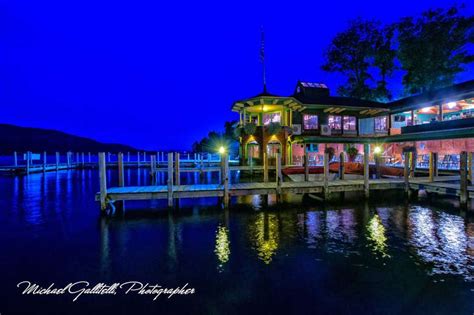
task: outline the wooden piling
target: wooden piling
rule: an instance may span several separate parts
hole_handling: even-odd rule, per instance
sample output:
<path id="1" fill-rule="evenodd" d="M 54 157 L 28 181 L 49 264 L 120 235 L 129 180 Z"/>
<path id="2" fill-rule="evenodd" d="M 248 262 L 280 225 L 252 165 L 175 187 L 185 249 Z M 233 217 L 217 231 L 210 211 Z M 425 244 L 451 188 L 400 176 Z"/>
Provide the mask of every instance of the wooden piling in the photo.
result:
<path id="1" fill-rule="evenodd" d="M 345 157 L 344 152 L 340 152 L 339 165 L 339 178 L 340 180 L 344 180 L 345 176 Z"/>
<path id="2" fill-rule="evenodd" d="M 223 181 L 222 183 L 224 187 L 224 197 L 223 195 L 224 208 L 228 208 L 230 199 L 229 190 L 229 157 L 227 153 L 223 153 L 221 159 L 223 159 L 223 172 L 222 170 L 223 177 Z"/>
<path id="3" fill-rule="evenodd" d="M 85 155 L 83 151 L 81 154 L 81 165 L 83 169 L 85 165 Z"/>
<path id="4" fill-rule="evenodd" d="M 47 153 L 45 150 L 43 153 L 43 173 L 46 172 L 47 164 Z"/>
<path id="5" fill-rule="evenodd" d="M 410 167 L 410 155 L 413 153 L 409 152 L 404 152 L 404 179 L 405 193 L 409 193 L 409 189 L 410 189 L 409 185 Z"/>
<path id="6" fill-rule="evenodd" d="M 429 181 L 432 182 L 434 181 L 434 178 L 438 176 L 438 154 L 434 152 L 430 152 L 429 159 Z"/>
<path id="7" fill-rule="evenodd" d="M 364 193 L 365 197 L 369 197 L 369 175 L 370 177 L 369 170 L 369 145 L 370 144 L 366 143 L 364 145 L 364 167 L 363 171 L 364 183 Z"/>
<path id="8" fill-rule="evenodd" d="M 80 161 L 79 156 L 80 156 L 79 152 L 76 152 L 76 167 L 80 166 L 79 165 L 79 159 Z"/>
<path id="9" fill-rule="evenodd" d="M 174 167 L 175 172 L 174 177 L 175 175 L 175 181 L 176 185 L 180 185 L 180 153 L 176 152 L 175 155 L 175 169 Z"/>
<path id="10" fill-rule="evenodd" d="M 29 151 L 27 151 L 26 156 L 26 174 L 29 175 L 30 171 L 30 166 L 31 152 Z"/>
<path id="11" fill-rule="evenodd" d="M 173 205 L 173 153 L 171 152 L 169 153 L 168 154 L 168 178 L 167 182 L 168 194 L 168 207 L 172 207 Z"/>
<path id="12" fill-rule="evenodd" d="M 105 211 L 107 206 L 106 201 L 107 203 L 107 187 L 106 166 L 106 162 L 105 153 L 100 151 L 99 156 L 99 168 L 100 190 L 100 207 L 102 211 Z"/>
<path id="13" fill-rule="evenodd" d="M 304 166 L 304 181 L 309 181 L 309 155 L 307 150 L 305 147 L 303 160 Z"/>
<path id="14" fill-rule="evenodd" d="M 119 187 L 124 187 L 124 171 L 123 158 L 123 154 L 124 153 L 120 152 L 118 154 L 118 183 Z"/>
<path id="15" fill-rule="evenodd" d="M 468 175 L 467 173 L 468 155 L 466 151 L 462 151 L 460 154 L 460 201 L 461 205 L 466 205 L 468 200 Z"/>
<path id="16" fill-rule="evenodd" d="M 325 152 L 324 154 L 323 161 L 323 189 L 324 197 L 326 198 L 329 194 L 328 186 L 329 174 L 329 154 Z"/>
<path id="17" fill-rule="evenodd" d="M 14 165 L 15 167 L 18 166 L 18 158 L 16 150 L 14 153 Z"/>
<path id="18" fill-rule="evenodd" d="M 130 160 L 130 152 L 127 152 L 127 161 L 129 164 Z"/>
<path id="19" fill-rule="evenodd" d="M 281 157 L 281 153 L 277 153 L 276 156 L 276 176 L 277 191 L 277 195 L 279 195 L 281 194 L 281 190 L 283 179 L 282 172 Z"/>
<path id="20" fill-rule="evenodd" d="M 144 151 L 143 154 L 143 161 L 146 165 L 146 160 L 147 162 L 146 157 L 146 151 Z"/>
<path id="21" fill-rule="evenodd" d="M 380 179 L 381 177 L 381 154 L 379 153 L 375 154 L 374 152 L 375 169 L 375 178 Z"/>
<path id="22" fill-rule="evenodd" d="M 468 161 L 467 165 L 468 179 L 468 184 L 471 184 L 472 182 L 473 175 L 472 174 L 472 170 L 473 154 L 472 152 L 468 152 Z"/>
<path id="23" fill-rule="evenodd" d="M 265 152 L 263 152 L 263 176 L 264 182 L 268 182 L 268 162 L 267 153 Z"/>
<path id="24" fill-rule="evenodd" d="M 55 152 L 55 156 L 56 170 L 57 172 L 59 169 L 60 158 L 60 154 L 59 152 Z"/>
<path id="25" fill-rule="evenodd" d="M 107 163 L 110 163 L 111 161 L 111 153 L 109 152 L 107 152 Z"/>
<path id="26" fill-rule="evenodd" d="M 92 162 L 92 157 L 91 152 L 88 152 L 88 163 L 91 164 Z"/>

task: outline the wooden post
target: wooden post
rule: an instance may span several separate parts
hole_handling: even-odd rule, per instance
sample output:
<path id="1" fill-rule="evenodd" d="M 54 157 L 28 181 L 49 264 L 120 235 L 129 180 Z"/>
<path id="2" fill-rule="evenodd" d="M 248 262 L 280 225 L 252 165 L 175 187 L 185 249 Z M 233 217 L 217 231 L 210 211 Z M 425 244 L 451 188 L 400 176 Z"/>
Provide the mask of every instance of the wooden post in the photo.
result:
<path id="1" fill-rule="evenodd" d="M 55 154 L 56 170 L 57 172 L 59 169 L 59 161 L 60 163 L 59 158 L 60 160 L 59 152 L 56 152 Z"/>
<path id="2" fill-rule="evenodd" d="M 409 193 L 409 183 L 410 165 L 410 156 L 411 152 L 404 152 L 404 180 L 405 192 L 408 193 Z"/>
<path id="3" fill-rule="evenodd" d="M 127 161 L 129 164 L 130 160 L 130 152 L 127 152 Z"/>
<path id="4" fill-rule="evenodd" d="M 304 155 L 304 162 L 303 160 L 304 166 L 304 181 L 309 181 L 309 155 L 306 147 L 305 146 Z"/>
<path id="5" fill-rule="evenodd" d="M 375 154 L 374 152 L 375 169 L 375 177 L 378 179 L 382 178 L 381 177 L 381 154 L 379 153 Z"/>
<path id="6" fill-rule="evenodd" d="M 283 179 L 282 174 L 281 157 L 281 153 L 277 153 L 276 158 L 276 177 L 277 189 L 277 193 L 278 195 L 281 194 L 281 188 Z"/>
<path id="7" fill-rule="evenodd" d="M 438 176 L 437 171 L 437 153 L 433 152 L 430 152 L 429 159 L 429 181 L 432 182 L 433 182 L 435 177 Z"/>
<path id="8" fill-rule="evenodd" d="M 180 185 L 180 155 L 179 153 L 175 153 L 175 181 L 176 185 Z"/>
<path id="9" fill-rule="evenodd" d="M 340 152 L 339 167 L 339 178 L 340 180 L 344 180 L 345 176 L 345 157 L 344 152 Z"/>
<path id="10" fill-rule="evenodd" d="M 43 172 L 46 172 L 47 162 L 47 153 L 45 150 L 43 153 Z"/>
<path id="11" fill-rule="evenodd" d="M 123 158 L 123 154 L 124 153 L 120 152 L 118 154 L 118 183 L 119 187 L 124 187 L 124 171 Z"/>
<path id="12" fill-rule="evenodd" d="M 140 167 L 140 153 L 138 150 L 137 155 L 137 165 L 139 169 Z"/>
<path id="13" fill-rule="evenodd" d="M 369 197 L 369 175 L 370 177 L 369 170 L 369 145 L 370 144 L 366 143 L 364 145 L 364 170 L 363 174 L 364 178 L 364 193 L 365 197 Z"/>
<path id="14" fill-rule="evenodd" d="M 91 164 L 92 163 L 92 159 L 91 152 L 88 152 L 88 163 Z"/>
<path id="15" fill-rule="evenodd" d="M 161 161 L 165 162 L 164 161 L 165 159 L 164 158 L 164 152 L 161 152 Z"/>
<path id="16" fill-rule="evenodd" d="M 66 154 L 66 163 L 68 169 L 70 166 L 70 153 L 69 150 Z"/>
<path id="17" fill-rule="evenodd" d="M 168 189 L 168 207 L 172 207 L 173 205 L 173 153 L 171 152 L 169 153 L 168 154 L 168 179 L 167 183 Z"/>
<path id="18" fill-rule="evenodd" d="M 416 156 L 415 152 L 411 152 L 410 157 L 410 178 L 414 178 L 415 177 L 416 163 Z"/>
<path id="19" fill-rule="evenodd" d="M 85 162 L 85 155 L 83 151 L 81 154 L 81 163 L 83 168 L 84 168 Z"/>
<path id="20" fill-rule="evenodd" d="M 143 154 L 143 161 L 146 165 L 146 151 L 144 151 Z"/>
<path id="21" fill-rule="evenodd" d="M 329 172 L 329 154 L 325 152 L 323 158 L 323 192 L 325 197 L 327 197 L 329 194 L 328 188 Z"/>
<path id="22" fill-rule="evenodd" d="M 29 175 L 30 171 L 30 164 L 31 152 L 29 151 L 27 151 L 26 156 L 26 174 Z"/>
<path id="23" fill-rule="evenodd" d="M 110 163 L 111 161 L 111 153 L 109 152 L 107 152 L 107 162 Z"/>
<path id="24" fill-rule="evenodd" d="M 268 182 L 268 164 L 267 153 L 265 152 L 263 152 L 263 178 L 264 182 Z"/>
<path id="25" fill-rule="evenodd" d="M 15 167 L 18 166 L 18 160 L 17 153 L 15 150 L 14 155 L 14 165 Z"/>
<path id="26" fill-rule="evenodd" d="M 468 182 L 467 165 L 468 155 L 466 151 L 462 151 L 460 154 L 460 201 L 461 205 L 466 205 L 468 200 Z"/>
<path id="27" fill-rule="evenodd" d="M 76 152 L 76 167 L 80 166 L 79 165 L 79 152 Z"/>
<path id="28" fill-rule="evenodd" d="M 102 211 L 105 211 L 107 206 L 106 202 L 107 198 L 107 187 L 106 166 L 106 162 L 105 153 L 100 151 L 99 156 L 99 168 L 100 190 L 100 207 Z"/>
<path id="29" fill-rule="evenodd" d="M 224 204 L 224 208 L 228 208 L 230 199 L 229 190 L 229 157 L 227 153 L 223 153 L 225 154 L 222 154 L 221 159 L 223 159 L 223 171 L 222 169 L 223 177 L 223 183 L 222 183 L 224 187 L 224 199 L 223 197 Z"/>
<path id="30" fill-rule="evenodd" d="M 468 183 L 472 183 L 472 177 L 473 179 L 472 172 L 472 166 L 473 158 L 473 154 L 472 152 L 468 152 Z"/>

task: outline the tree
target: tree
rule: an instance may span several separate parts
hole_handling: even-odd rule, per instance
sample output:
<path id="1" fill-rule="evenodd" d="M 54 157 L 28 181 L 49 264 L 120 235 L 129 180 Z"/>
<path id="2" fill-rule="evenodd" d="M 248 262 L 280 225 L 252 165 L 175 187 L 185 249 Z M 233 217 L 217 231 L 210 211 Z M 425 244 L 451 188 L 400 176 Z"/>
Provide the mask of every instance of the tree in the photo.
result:
<path id="1" fill-rule="evenodd" d="M 339 87 L 338 92 L 341 95 L 371 100 L 376 99 L 390 98 L 387 86 L 387 78 L 393 73 L 395 54 L 392 47 L 393 30 L 390 28 L 381 28 L 380 23 L 375 21 L 367 21 L 360 18 L 349 22 L 348 29 L 336 35 L 325 54 L 325 63 L 322 67 L 323 70 L 330 72 L 338 72 L 348 77 L 345 85 Z M 380 79 L 374 78 L 373 74 L 377 75 Z"/>
<path id="2" fill-rule="evenodd" d="M 439 9 L 426 11 L 417 19 L 410 17 L 402 19 L 397 25 L 398 35 L 398 57 L 402 69 L 406 71 L 403 78 L 404 91 L 409 94 L 418 93 L 453 84 L 457 74 L 463 71 L 463 65 L 474 61 L 473 56 L 468 53 L 467 45 L 474 42 L 474 17 L 465 17 L 460 15 L 457 6 L 445 10 Z"/>
<path id="3" fill-rule="evenodd" d="M 221 133 L 214 131 L 209 132 L 208 135 L 199 141 L 194 142 L 191 149 L 195 152 L 215 152 L 220 146 L 224 146 L 230 148 L 232 143 L 236 140 L 234 132 L 235 125 L 236 121 L 229 121 L 224 123 L 224 133 Z"/>

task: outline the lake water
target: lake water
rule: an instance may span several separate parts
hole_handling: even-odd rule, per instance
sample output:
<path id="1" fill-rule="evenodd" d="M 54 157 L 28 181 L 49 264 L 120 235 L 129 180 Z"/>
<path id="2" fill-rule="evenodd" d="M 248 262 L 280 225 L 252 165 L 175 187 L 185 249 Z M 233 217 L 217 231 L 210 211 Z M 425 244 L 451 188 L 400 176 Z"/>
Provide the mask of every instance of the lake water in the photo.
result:
<path id="1" fill-rule="evenodd" d="M 275 204 L 271 196 L 267 207 L 260 196 L 232 200 L 233 204 L 228 212 L 220 208 L 216 199 L 184 200 L 180 208 L 169 212 L 163 208 L 166 201 L 127 203 L 125 212 L 111 217 L 101 216 L 94 195 L 98 190 L 97 170 L 85 170 L 31 175 L 27 177 L 0 177 L 0 314 L 9 314 L 254 314 L 307 313 L 338 314 L 474 314 L 474 219 L 454 208 L 450 202 L 436 203 L 420 200 L 409 203 L 403 202 L 403 194 L 393 192 L 379 193 L 367 203 L 356 195 L 347 196 L 347 201 L 323 204 L 306 196 L 286 196 L 282 204 Z M 187 284 L 196 290 L 194 295 L 167 297 L 162 296 L 153 301 L 154 296 L 118 293 L 114 295 L 83 295 L 74 303 L 72 295 L 22 295 L 17 283 L 28 280 L 47 287 L 52 283 L 59 287 L 78 281 L 88 281 L 92 284 L 137 281 L 173 288 Z M 126 170 L 127 183 L 134 184 L 138 182 L 136 170 Z M 140 174 L 140 184 L 150 182 L 147 172 Z M 197 179 L 192 173 L 183 179 L 191 183 Z M 116 182 L 115 173 L 109 170 L 110 182 Z M 213 182 L 218 176 L 210 177 L 205 182 Z"/>

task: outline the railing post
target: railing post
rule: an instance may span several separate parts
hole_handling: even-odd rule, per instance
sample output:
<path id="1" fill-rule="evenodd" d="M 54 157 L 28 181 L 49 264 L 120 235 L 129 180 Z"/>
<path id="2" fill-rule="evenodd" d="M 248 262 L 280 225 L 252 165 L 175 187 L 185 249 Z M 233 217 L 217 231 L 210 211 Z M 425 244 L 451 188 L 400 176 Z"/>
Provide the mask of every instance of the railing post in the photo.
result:
<path id="1" fill-rule="evenodd" d="M 91 164 L 92 163 L 92 159 L 91 152 L 88 152 L 88 163 Z"/>
<path id="2" fill-rule="evenodd" d="M 369 171 L 370 173 L 369 164 L 369 144 L 365 142 L 364 147 L 364 170 L 363 174 L 364 178 L 364 193 L 365 197 L 369 197 L 369 175 L 370 177 Z"/>
<path id="3" fill-rule="evenodd" d="M 43 153 L 43 172 L 46 172 L 47 162 L 47 153 L 45 150 Z"/>
<path id="4" fill-rule="evenodd" d="M 472 177 L 473 179 L 472 172 L 472 166 L 473 158 L 473 154 L 472 152 L 468 152 L 468 183 L 472 183 Z"/>
<path id="5" fill-rule="evenodd" d="M 140 153 L 138 150 L 137 155 L 137 165 L 139 169 L 140 167 Z"/>
<path id="6" fill-rule="evenodd" d="M 123 187 L 124 185 L 124 171 L 123 158 L 123 154 L 124 153 L 120 152 L 118 154 L 118 183 L 119 187 Z"/>
<path id="7" fill-rule="evenodd" d="M 105 153 L 100 151 L 99 156 L 99 168 L 100 190 L 100 206 L 102 211 L 106 211 L 107 201 L 107 187 L 106 166 L 106 162 Z"/>
<path id="8" fill-rule="evenodd" d="M 329 174 L 329 154 L 326 152 L 325 151 L 323 158 L 323 192 L 325 197 L 327 197 L 329 194 L 328 186 Z"/>
<path id="9" fill-rule="evenodd" d="M 339 165 L 339 178 L 340 180 L 344 180 L 345 176 L 345 157 L 344 152 L 340 152 Z"/>
<path id="10" fill-rule="evenodd" d="M 18 166 L 18 160 L 17 153 L 18 152 L 14 151 L 14 165 L 15 167 Z"/>
<path id="11" fill-rule="evenodd" d="M 173 205 L 173 154 L 174 153 L 170 152 L 168 154 L 168 178 L 167 182 L 168 190 L 168 207 L 172 207 Z"/>
<path id="12" fill-rule="evenodd" d="M 180 153 L 176 152 L 175 155 L 175 179 L 176 185 L 180 185 Z"/>
<path id="13" fill-rule="evenodd" d="M 432 152 L 430 152 L 429 157 L 429 182 L 433 182 L 436 175 L 435 174 L 435 169 L 437 165 L 436 153 Z"/>
<path id="14" fill-rule="evenodd" d="M 468 159 L 467 155 L 468 155 L 466 151 L 462 151 L 460 154 L 460 201 L 461 205 L 466 205 L 468 200 L 468 182 L 467 165 Z"/>
<path id="15" fill-rule="evenodd" d="M 381 154 L 379 153 L 375 154 L 374 152 L 375 169 L 375 177 L 378 179 L 382 178 L 381 177 Z"/>
<path id="16" fill-rule="evenodd" d="M 84 168 L 85 164 L 85 156 L 84 152 L 81 152 L 81 160 L 82 168 Z"/>
<path id="17" fill-rule="evenodd" d="M 281 188 L 283 179 L 282 176 L 281 156 L 281 153 L 277 153 L 276 158 L 276 175 L 277 193 L 278 195 L 281 194 Z"/>
<path id="18" fill-rule="evenodd" d="M 264 182 L 268 182 L 268 162 L 267 153 L 265 152 L 263 152 L 263 178 Z"/>
<path id="19" fill-rule="evenodd" d="M 59 169 L 59 152 L 56 152 L 55 154 L 56 170 L 57 172 Z"/>
<path id="20" fill-rule="evenodd" d="M 410 156 L 411 152 L 404 152 L 404 181 L 405 193 L 409 193 L 409 184 L 410 166 Z"/>
<path id="21" fill-rule="evenodd" d="M 127 161 L 129 164 L 130 160 L 130 152 L 127 152 Z"/>
<path id="22" fill-rule="evenodd" d="M 80 156 L 78 151 L 77 153 L 76 151 L 76 169 L 79 165 L 79 156 Z"/>
<path id="23" fill-rule="evenodd" d="M 305 147 L 303 160 L 304 166 L 304 181 L 309 181 L 309 155 L 306 146 Z"/>
<path id="24" fill-rule="evenodd" d="M 143 161 L 146 165 L 146 151 L 144 151 L 143 154 Z"/>

